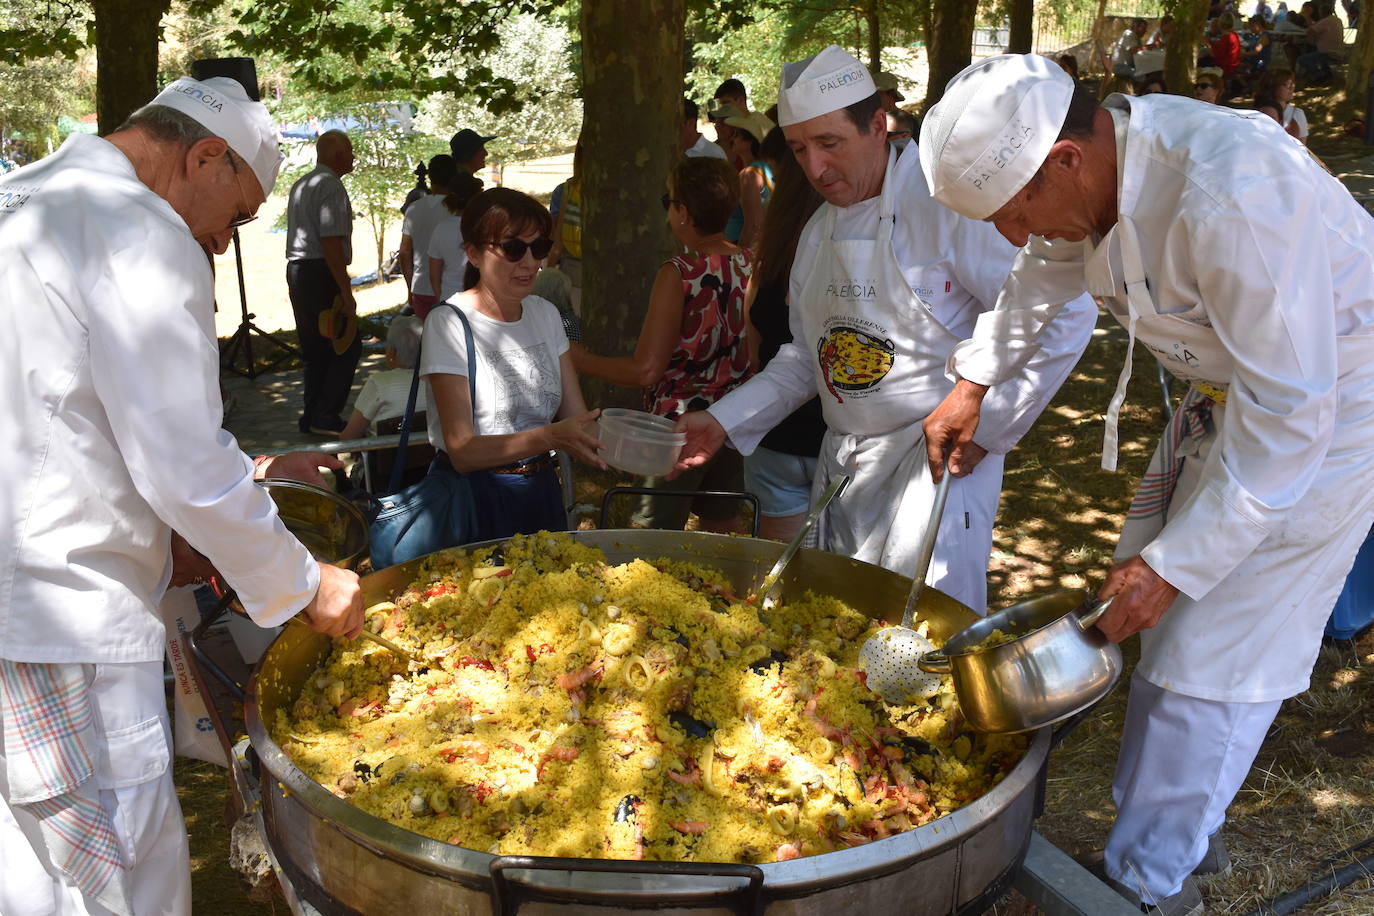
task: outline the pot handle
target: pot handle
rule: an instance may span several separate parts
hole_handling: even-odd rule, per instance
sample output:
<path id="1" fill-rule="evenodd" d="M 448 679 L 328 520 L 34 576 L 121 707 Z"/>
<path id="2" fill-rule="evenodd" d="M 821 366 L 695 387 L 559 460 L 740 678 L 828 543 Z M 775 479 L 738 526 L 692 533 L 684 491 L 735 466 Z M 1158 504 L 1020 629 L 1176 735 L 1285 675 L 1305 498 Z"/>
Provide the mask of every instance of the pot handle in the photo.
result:
<path id="1" fill-rule="evenodd" d="M 246 689 L 216 663 L 199 643 L 208 630 L 228 609 L 239 605 L 235 590 L 226 588 L 223 592 L 220 601 L 210 613 L 202 617 L 201 621 L 191 632 L 187 641 L 192 655 L 198 664 L 223 684 L 238 701 L 242 702 L 246 697 Z"/>
<path id="2" fill-rule="evenodd" d="M 743 864 L 588 859 L 507 855 L 494 858 L 489 865 L 494 916 L 514 916 L 522 903 L 516 884 L 507 873 L 512 870 L 547 870 L 581 872 L 650 875 L 685 875 L 743 879 L 748 883 L 734 893 L 739 899 L 732 908 L 742 916 L 760 916 L 764 911 L 763 889 L 764 875 L 758 866 Z M 701 908 L 718 908 L 724 903 L 717 898 L 699 904 Z M 529 894 L 530 900 L 546 899 Z"/>
<path id="3" fill-rule="evenodd" d="M 935 674 L 950 674 L 952 670 L 952 663 L 949 657 L 940 651 L 936 650 L 927 653 L 917 659 L 917 666 L 924 672 Z"/>
<path id="4" fill-rule="evenodd" d="M 1080 629 L 1086 630 L 1095 625 L 1113 603 L 1115 596 L 1111 596 L 1103 600 L 1093 599 L 1086 602 L 1076 612 L 1077 622 Z"/>

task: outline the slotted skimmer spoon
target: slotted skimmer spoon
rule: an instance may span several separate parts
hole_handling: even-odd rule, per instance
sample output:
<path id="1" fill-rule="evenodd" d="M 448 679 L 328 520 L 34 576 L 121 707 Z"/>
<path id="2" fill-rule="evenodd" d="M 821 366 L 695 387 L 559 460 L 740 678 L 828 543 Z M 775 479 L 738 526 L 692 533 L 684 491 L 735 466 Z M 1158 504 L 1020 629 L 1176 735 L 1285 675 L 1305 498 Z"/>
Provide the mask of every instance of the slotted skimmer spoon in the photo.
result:
<path id="1" fill-rule="evenodd" d="M 801 546 L 803 541 L 822 513 L 832 500 L 842 494 L 850 482 L 849 475 L 840 475 L 831 481 L 807 516 L 798 532 L 792 538 L 778 559 L 751 596 L 764 602 L 765 606 L 770 604 L 769 594 L 777 584 L 782 574 Z"/>
<path id="2" fill-rule="evenodd" d="M 882 628 L 865 642 L 860 651 L 860 666 L 866 673 L 866 685 L 885 701 L 894 705 L 908 705 L 934 693 L 939 688 L 940 676 L 921 671 L 917 663 L 925 654 L 935 650 L 934 644 L 912 628 L 913 617 L 923 591 L 947 497 L 952 475 L 947 466 L 936 489 L 930 517 L 921 541 L 917 567 L 900 625 Z"/>

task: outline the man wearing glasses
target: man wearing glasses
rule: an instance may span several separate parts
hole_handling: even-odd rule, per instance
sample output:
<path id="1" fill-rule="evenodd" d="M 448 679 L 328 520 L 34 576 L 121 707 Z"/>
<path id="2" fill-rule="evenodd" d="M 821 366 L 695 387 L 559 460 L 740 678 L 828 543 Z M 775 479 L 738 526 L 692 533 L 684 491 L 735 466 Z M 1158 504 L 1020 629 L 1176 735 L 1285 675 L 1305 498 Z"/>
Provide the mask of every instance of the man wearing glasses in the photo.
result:
<path id="1" fill-rule="evenodd" d="M 361 352 L 361 341 L 355 331 L 346 345 L 340 338 L 349 333 L 344 327 L 357 313 L 347 269 L 352 257 L 351 240 L 353 214 L 349 197 L 340 179 L 354 170 L 353 146 L 345 133 L 333 129 L 317 138 L 317 167 L 297 181 L 290 191 L 287 214 L 287 282 L 305 365 L 303 413 L 299 421 L 299 431 L 337 439 L 345 425 L 342 417 Z M 321 314 L 331 309 L 329 321 L 321 323 Z"/>
<path id="2" fill-rule="evenodd" d="M 274 185 L 280 157 L 268 112 L 231 79 L 177 80 L 107 138 L 73 134 L 55 154 L 0 181 L 0 408 L 8 483 L 0 498 L 0 824 L 0 913 L 188 913 L 190 889 L 187 839 L 171 778 L 167 712 L 162 677 L 165 630 L 156 608 L 170 580 L 187 578 L 170 549 L 173 528 L 222 572 L 257 623 L 274 626 L 299 612 L 310 625 L 332 635 L 357 634 L 363 618 L 356 575 L 318 563 L 283 526 L 268 495 L 253 484 L 254 466 L 222 429 L 211 270 L 203 249 L 225 250 L 234 225 L 252 217 Z"/>

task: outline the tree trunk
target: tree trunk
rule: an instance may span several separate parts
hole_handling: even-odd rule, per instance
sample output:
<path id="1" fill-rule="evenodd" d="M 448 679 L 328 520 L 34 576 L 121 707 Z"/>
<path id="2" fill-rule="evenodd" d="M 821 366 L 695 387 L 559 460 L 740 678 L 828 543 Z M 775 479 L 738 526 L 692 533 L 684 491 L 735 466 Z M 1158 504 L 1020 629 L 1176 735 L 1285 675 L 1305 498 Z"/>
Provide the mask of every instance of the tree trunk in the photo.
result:
<path id="1" fill-rule="evenodd" d="M 877 4 L 878 0 L 868 0 L 864 11 L 867 30 L 869 69 L 874 72 L 881 70 L 881 54 L 882 46 L 879 15 Z"/>
<path id="2" fill-rule="evenodd" d="M 1010 0 L 1010 23 L 1007 49 L 1007 53 L 1032 53 L 1033 46 L 1034 0 Z"/>
<path id="3" fill-rule="evenodd" d="M 1196 65 L 1197 48 L 1202 43 L 1206 24 L 1207 4 L 1201 0 L 1172 0 L 1165 9 L 1175 17 L 1169 39 L 1165 44 L 1165 61 L 1164 74 L 1167 85 L 1172 93 L 1191 97 Z"/>
<path id="4" fill-rule="evenodd" d="M 1341 112 L 1346 118 L 1355 116 L 1364 117 L 1369 91 L 1368 80 L 1374 65 L 1374 15 L 1361 15 L 1356 38 L 1348 50 L 1345 91 Z"/>
<path id="5" fill-rule="evenodd" d="M 152 100 L 157 91 L 158 57 L 161 20 L 171 0 L 93 0 L 97 62 L 97 112 L 99 133 L 105 135 L 115 131 L 133 111 Z"/>
<path id="6" fill-rule="evenodd" d="M 977 4 L 968 0 L 931 0 L 931 27 L 928 36 L 929 69 L 927 93 L 922 109 L 927 110 L 940 99 L 948 82 L 971 62 L 971 50 Z"/>
<path id="7" fill-rule="evenodd" d="M 634 348 L 647 308 L 654 277 L 671 245 L 660 201 L 669 169 L 681 154 L 677 141 L 683 105 L 685 0 L 583 0 L 581 14 L 583 77 L 583 308 L 584 338 L 592 350 L 608 355 L 628 355 Z M 640 404 L 641 392 L 597 386 L 584 379 L 589 404 Z M 625 112 L 635 112 L 635 129 L 626 132 Z"/>

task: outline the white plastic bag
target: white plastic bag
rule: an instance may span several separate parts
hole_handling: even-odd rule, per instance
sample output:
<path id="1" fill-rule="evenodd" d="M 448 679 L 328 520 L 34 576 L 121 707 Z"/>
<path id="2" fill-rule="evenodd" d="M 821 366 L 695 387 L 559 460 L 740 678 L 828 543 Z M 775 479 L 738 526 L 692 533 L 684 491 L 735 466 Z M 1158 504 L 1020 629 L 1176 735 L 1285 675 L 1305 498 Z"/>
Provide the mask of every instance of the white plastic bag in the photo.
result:
<path id="1" fill-rule="evenodd" d="M 167 632 L 167 653 L 173 677 L 174 711 L 174 748 L 177 755 L 198 759 L 227 767 L 227 759 L 202 696 L 189 660 L 186 638 L 199 622 L 200 616 L 192 587 L 168 588 L 161 603 L 160 610 Z"/>

